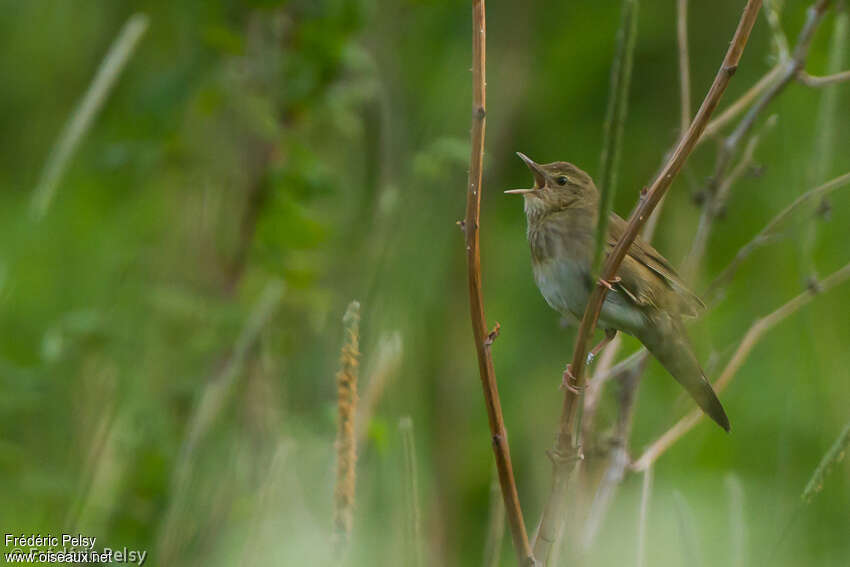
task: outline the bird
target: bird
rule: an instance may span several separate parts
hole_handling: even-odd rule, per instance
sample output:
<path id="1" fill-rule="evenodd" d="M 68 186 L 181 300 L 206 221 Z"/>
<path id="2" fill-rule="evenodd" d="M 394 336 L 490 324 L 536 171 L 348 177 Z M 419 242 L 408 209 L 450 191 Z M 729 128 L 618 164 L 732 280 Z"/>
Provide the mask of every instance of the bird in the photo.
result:
<path id="1" fill-rule="evenodd" d="M 686 390 L 704 412 L 726 431 L 730 431 L 729 419 L 714 390 L 702 371 L 686 331 L 683 319 L 695 317 L 706 308 L 703 302 L 687 287 L 668 260 L 645 240 L 637 237 L 631 245 L 615 277 L 608 281 L 597 280 L 608 289 L 599 318 L 599 326 L 605 330 L 605 338 L 588 355 L 589 361 L 621 331 L 637 338 L 662 365 Z M 527 189 L 511 189 L 504 193 L 523 196 L 534 279 L 543 297 L 550 307 L 571 319 L 581 320 L 594 284 L 592 270 L 599 202 L 599 193 L 591 177 L 577 166 L 563 160 L 540 165 L 521 152 L 516 152 L 534 176 L 534 187 Z M 626 222 L 612 211 L 609 217 L 605 245 L 608 254 L 626 230 Z M 565 375 L 565 386 L 570 388 L 571 373 L 568 366 Z"/>

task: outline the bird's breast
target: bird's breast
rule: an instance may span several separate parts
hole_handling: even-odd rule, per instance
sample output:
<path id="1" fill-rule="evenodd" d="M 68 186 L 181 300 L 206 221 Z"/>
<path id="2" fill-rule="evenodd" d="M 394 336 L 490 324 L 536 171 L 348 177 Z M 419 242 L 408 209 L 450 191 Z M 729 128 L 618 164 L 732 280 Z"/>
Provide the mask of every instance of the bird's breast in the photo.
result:
<path id="1" fill-rule="evenodd" d="M 592 228 L 583 226 L 582 219 L 565 218 L 555 222 L 530 223 L 527 235 L 531 252 L 533 269 L 536 283 L 547 303 L 553 308 L 565 314 L 571 313 L 580 318 L 590 291 L 590 257 L 593 245 L 593 235 Z"/>
<path id="2" fill-rule="evenodd" d="M 554 309 L 565 314 L 571 313 L 577 317 L 581 316 L 589 295 L 589 272 L 587 264 L 569 258 L 559 258 L 535 262 L 533 269 L 536 284 L 547 303 Z"/>

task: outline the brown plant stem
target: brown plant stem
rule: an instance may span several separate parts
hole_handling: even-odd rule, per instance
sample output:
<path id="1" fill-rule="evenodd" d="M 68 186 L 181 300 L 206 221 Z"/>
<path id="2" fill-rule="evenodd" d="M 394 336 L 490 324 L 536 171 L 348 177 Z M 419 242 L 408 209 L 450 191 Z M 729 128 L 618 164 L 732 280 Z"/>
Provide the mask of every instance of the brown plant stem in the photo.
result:
<path id="1" fill-rule="evenodd" d="M 684 164 L 700 137 L 738 65 L 761 5 L 761 0 L 748 0 L 729 48 L 718 72 L 696 116 L 669 159 L 631 216 L 625 232 L 605 261 L 602 272 L 602 280 L 613 280 L 628 249 Z M 553 478 L 549 496 L 544 508 L 535 543 L 535 556 L 546 558 L 562 518 L 563 501 L 569 475 L 575 461 L 580 456 L 580 447 L 574 444 L 574 428 L 579 395 L 567 390 L 564 399 L 557 437 L 551 454 L 553 462 Z M 597 285 L 591 294 L 578 333 L 571 367 L 578 389 L 584 386 L 584 371 L 587 346 L 600 313 L 607 289 L 604 285 Z"/>
<path id="2" fill-rule="evenodd" d="M 465 234 L 471 319 L 480 375 L 498 476 L 515 550 L 520 565 L 536 565 L 525 527 L 514 476 L 491 352 L 491 346 L 498 333 L 498 323 L 493 332 L 489 332 L 485 318 L 481 280 L 479 233 L 480 205 L 482 184 L 486 107 L 485 67 L 486 51 L 485 0 L 472 0 L 473 94 L 470 165 L 467 192 L 466 214 L 463 226 Z"/>
<path id="3" fill-rule="evenodd" d="M 796 296 L 769 314 L 755 321 L 744 336 L 735 352 L 718 379 L 713 385 L 716 392 L 721 393 L 736 374 L 754 347 L 766 332 L 810 302 L 814 297 L 829 290 L 850 279 L 850 263 L 844 266 L 814 286 Z M 665 452 L 698 423 L 702 420 L 704 414 L 697 408 L 681 419 L 650 445 L 631 467 L 634 471 L 646 471 Z"/>

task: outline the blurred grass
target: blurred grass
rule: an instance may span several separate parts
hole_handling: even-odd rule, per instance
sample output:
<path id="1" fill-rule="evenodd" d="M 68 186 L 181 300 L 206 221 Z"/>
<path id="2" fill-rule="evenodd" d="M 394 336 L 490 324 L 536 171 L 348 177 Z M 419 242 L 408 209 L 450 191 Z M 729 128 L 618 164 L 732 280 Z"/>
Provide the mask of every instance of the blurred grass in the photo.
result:
<path id="1" fill-rule="evenodd" d="M 404 456 L 395 423 L 405 414 L 414 420 L 425 557 L 440 565 L 479 565 L 486 536 L 491 455 L 469 327 L 461 235 L 454 224 L 463 214 L 469 111 L 469 7 L 462 2 L 289 1 L 95 2 L 80 6 L 40 1 L 0 3 L 0 128 L 0 321 L 1 523 L 16 533 L 80 531 L 106 545 L 149 548 L 151 565 L 161 564 L 155 542 L 170 504 L 170 484 L 192 409 L 231 348 L 267 282 L 280 278 L 288 290 L 252 349 L 210 433 L 199 446 L 192 480 L 183 497 L 179 565 L 326 563 L 331 522 L 339 320 L 350 297 L 363 299 L 362 368 L 377 366 L 382 337 L 397 329 L 404 342 L 403 358 L 375 407 L 360 454 L 351 562 L 390 565 L 404 556 Z M 482 263 L 488 315 L 503 326 L 493 352 L 526 522 L 535 524 L 549 480 L 548 448 L 561 404 L 556 385 L 574 338 L 541 299 L 531 277 L 522 210 L 500 191 L 528 184 L 528 173 L 512 152 L 520 150 L 543 162 L 566 158 L 596 175 L 619 4 L 548 1 L 488 5 L 488 126 L 482 218 Z M 836 288 L 765 337 L 722 398 L 735 428 L 729 437 L 702 424 L 656 465 L 648 535 L 648 565 L 681 565 L 674 492 L 684 495 L 693 518 L 706 565 L 726 564 L 732 541 L 724 478 L 730 472 L 739 480 L 748 532 L 745 554 L 755 565 L 764 561 L 798 502 L 801 489 L 848 419 L 850 392 L 850 288 Z M 711 237 L 700 290 L 773 215 L 808 187 L 820 92 L 793 84 L 769 108 L 780 120 L 756 151 L 763 173 L 740 181 Z M 674 4 L 643 3 L 615 211 L 625 215 L 675 139 L 679 123 Z M 797 245 L 809 220 L 800 218 L 779 243 L 759 251 L 741 267 L 724 302 L 693 330 L 702 361 L 740 336 L 754 319 L 802 291 L 805 270 Z M 150 16 L 149 30 L 73 159 L 41 224 L 31 222 L 28 205 L 50 149 L 120 27 L 137 10 Z M 847 565 L 850 481 L 845 460 L 787 534 L 776 565 Z M 690 195 L 711 172 L 715 148 L 705 143 L 671 191 L 655 242 L 675 264 L 684 256 L 700 213 Z M 689 5 L 693 92 L 699 97 L 711 82 L 741 3 L 723 0 Z M 634 560 L 641 478 L 632 476 L 624 483 L 586 565 L 612 565 Z M 687 410 L 678 387 L 654 361 L 640 389 L 631 446 L 641 448 Z M 833 194 L 831 220 L 820 220 L 811 258 L 822 276 L 848 262 L 849 192 Z M 728 104 L 771 67 L 769 31 L 761 19 L 726 98 Z M 826 178 L 849 171 L 850 114 L 835 115 L 835 157 Z M 813 44 L 808 72 L 825 72 L 835 15 L 828 14 Z M 783 27 L 794 38 L 808 3 L 789 0 L 783 9 Z M 259 213 L 244 233 L 250 195 L 259 195 Z M 611 424 L 615 401 L 606 396 L 597 421 Z M 838 108 L 848 108 L 850 85 L 840 85 Z M 502 565 L 514 557 L 505 542 Z M 624 356 L 638 345 L 626 339 Z"/>

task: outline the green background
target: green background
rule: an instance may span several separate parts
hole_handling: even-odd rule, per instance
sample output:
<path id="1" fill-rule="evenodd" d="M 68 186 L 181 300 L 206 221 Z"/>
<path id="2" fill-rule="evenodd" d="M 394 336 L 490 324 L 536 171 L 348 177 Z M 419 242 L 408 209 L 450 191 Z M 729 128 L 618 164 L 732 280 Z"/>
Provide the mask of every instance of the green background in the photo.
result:
<path id="1" fill-rule="evenodd" d="M 15 534 L 78 532 L 98 538 L 98 546 L 148 549 L 148 565 L 289 565 L 330 563 L 337 371 L 344 309 L 353 298 L 361 302 L 362 391 L 377 373 L 383 337 L 399 333 L 402 355 L 375 407 L 360 451 L 351 561 L 359 565 L 406 564 L 403 458 L 397 420 L 408 414 L 413 419 L 426 565 L 480 565 L 484 545 L 492 458 L 470 327 L 462 235 L 454 223 L 464 215 L 471 95 L 470 6 L 459 1 L 208 1 L 66 2 L 3 0 L 0 4 L 0 476 L 0 526 Z M 847 565 L 850 560 L 850 467 L 840 463 L 809 506 L 798 504 L 806 481 L 850 417 L 850 284 L 823 295 L 763 337 L 722 397 L 732 423 L 731 435 L 703 422 L 657 462 L 648 528 L 649 565 Z M 542 162 L 569 160 L 596 176 L 620 3 L 546 1 L 488 3 L 487 129 L 481 233 L 484 298 L 489 324 L 502 324 L 493 354 L 526 522 L 533 531 L 549 486 L 550 466 L 544 451 L 551 445 L 560 408 L 559 376 L 572 351 L 574 334 L 542 300 L 532 280 L 521 202 L 501 192 L 532 182 L 515 150 Z M 819 167 L 817 118 L 824 91 L 792 83 L 758 120 L 779 116 L 755 153 L 760 175 L 747 175 L 734 185 L 726 213 L 717 223 L 694 289 L 699 292 L 772 216 L 808 188 L 850 169 L 850 85 L 840 85 L 838 111 L 826 122 L 834 134 L 834 159 Z M 752 322 L 807 288 L 807 258 L 800 241 L 813 223 L 818 231 L 811 259 L 822 277 L 850 262 L 850 191 L 838 190 L 827 222 L 806 208 L 794 216 L 780 240 L 746 260 L 721 304 L 691 328 L 701 361 L 715 355 L 714 377 Z M 642 2 L 615 210 L 625 217 L 679 135 L 679 97 L 674 1 Z M 29 206 L 48 154 L 125 20 L 138 10 L 148 15 L 150 27 L 69 164 L 45 217 L 34 219 Z M 686 255 L 700 212 L 693 199 L 712 171 L 717 145 L 709 140 L 697 150 L 672 188 L 654 243 L 676 265 Z M 692 105 L 696 107 L 712 81 L 739 17 L 743 1 L 690 2 Z M 630 474 L 619 491 L 595 546 L 578 558 L 572 541 L 561 557 L 592 566 L 635 563 L 641 478 Z M 658 363 L 652 362 L 639 390 L 631 447 L 634 456 L 692 406 Z M 761 15 L 723 102 L 736 99 L 775 63 L 767 24 Z M 243 358 L 234 353 L 263 290 L 278 281 L 285 286 L 277 308 L 258 307 L 268 320 Z M 200 437 L 185 454 L 187 436 L 210 383 L 230 377 Z M 836 14 L 829 12 L 816 33 L 807 70 L 824 74 Z M 804 19 L 807 2 L 787 1 L 781 19 L 792 43 Z M 607 388 L 598 420 L 603 438 L 616 414 L 614 389 Z M 515 562 L 507 533 L 502 564 Z M 181 455 L 191 464 L 181 483 Z"/>

